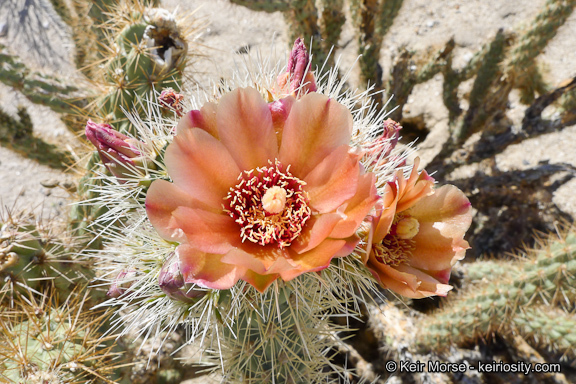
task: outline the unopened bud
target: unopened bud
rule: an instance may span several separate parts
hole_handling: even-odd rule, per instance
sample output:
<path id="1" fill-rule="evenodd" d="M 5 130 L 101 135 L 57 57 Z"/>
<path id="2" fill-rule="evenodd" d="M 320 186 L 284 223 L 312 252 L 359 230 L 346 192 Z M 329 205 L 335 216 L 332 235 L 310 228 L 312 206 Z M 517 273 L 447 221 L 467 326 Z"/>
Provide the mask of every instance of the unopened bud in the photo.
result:
<path id="1" fill-rule="evenodd" d="M 301 38 L 297 38 L 295 42 L 289 58 L 286 73 L 280 75 L 277 80 L 279 86 L 283 89 L 289 84 L 289 92 L 294 95 L 297 93 L 304 94 L 311 92 L 315 92 L 317 88 L 314 77 L 311 71 L 309 71 L 310 59 L 307 49 Z"/>
<path id="2" fill-rule="evenodd" d="M 398 143 L 402 126 L 392 119 L 387 119 L 383 125 L 383 133 L 372 142 L 369 146 L 368 155 L 372 160 L 372 165 L 375 166 L 387 163 L 391 161 L 390 155 L 391 153 Z"/>
<path id="3" fill-rule="evenodd" d="M 124 182 L 127 177 L 134 176 L 134 171 L 138 166 L 142 166 L 147 156 L 139 149 L 145 147 L 145 144 L 118 132 L 107 124 L 98 124 L 90 120 L 87 123 L 85 132 L 88 139 L 97 149 L 101 159 L 104 164 L 111 173 L 118 178 L 120 182 Z"/>
<path id="4" fill-rule="evenodd" d="M 174 111 L 178 117 L 182 117 L 183 113 L 182 107 L 180 103 L 184 98 L 184 96 L 176 92 L 171 88 L 167 88 L 162 91 L 160 95 L 158 100 L 161 106 L 170 110 Z"/>
<path id="5" fill-rule="evenodd" d="M 114 280 L 111 285 L 106 295 L 113 298 L 117 298 L 123 295 L 126 291 L 133 283 L 136 276 L 136 271 L 121 271 Z"/>
<path id="6" fill-rule="evenodd" d="M 185 302 L 193 302 L 193 299 L 203 296 L 205 292 L 194 289 L 191 285 L 185 283 L 180 268 L 180 263 L 179 258 L 176 254 L 172 254 L 165 262 L 160 271 L 158 282 L 160 287 L 165 294 L 174 300 Z"/>
<path id="7" fill-rule="evenodd" d="M 164 293 L 169 294 L 176 292 L 181 289 L 184 285 L 184 280 L 180 270 L 179 259 L 173 254 L 163 265 L 160 271 L 158 284 Z"/>

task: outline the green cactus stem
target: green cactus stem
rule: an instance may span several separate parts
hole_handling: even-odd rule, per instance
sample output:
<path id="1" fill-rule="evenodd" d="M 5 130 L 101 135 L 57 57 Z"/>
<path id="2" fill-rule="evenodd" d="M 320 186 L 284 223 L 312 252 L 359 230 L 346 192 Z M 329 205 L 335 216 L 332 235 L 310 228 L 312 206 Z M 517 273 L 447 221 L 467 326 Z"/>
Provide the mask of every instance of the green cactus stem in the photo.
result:
<path id="1" fill-rule="evenodd" d="M 33 136 L 33 127 L 30 117 L 25 108 L 19 108 L 17 113 L 18 120 L 0 109 L 0 145 L 8 148 L 26 157 L 56 169 L 65 169 L 67 163 L 71 160 L 71 155 L 66 151 L 61 151 L 57 146 L 47 143 L 43 140 L 37 137 Z"/>
<path id="2" fill-rule="evenodd" d="M 87 311 L 85 300 L 89 292 L 79 288 L 60 306 L 56 291 L 51 291 L 41 300 L 35 299 L 33 295 L 25 300 L 19 300 L 14 310 L 9 313 L 2 313 L 0 320 L 0 378 L 8 382 L 37 384 L 46 383 L 64 383 L 79 384 L 97 380 L 104 383 L 114 383 L 111 378 L 119 364 L 113 360 L 119 355 L 112 351 L 113 345 L 100 339 L 102 335 L 99 329 L 111 315 L 101 310 Z"/>
<path id="3" fill-rule="evenodd" d="M 572 226 L 560 237 L 553 235 L 539 242 L 537 248 L 528 250 L 526 258 L 511 262 L 481 262 L 469 267 L 472 283 L 468 290 L 453 299 L 450 304 L 422 320 L 423 326 L 419 335 L 421 345 L 437 348 L 446 348 L 452 343 L 461 344 L 478 339 L 490 339 L 493 335 L 510 332 L 515 326 L 532 339 L 547 340 L 558 343 L 566 323 L 574 320 L 568 313 L 573 307 L 576 297 L 576 229 Z M 543 329 L 542 334 L 538 333 L 530 334 L 530 324 L 534 325 L 539 321 L 551 327 L 555 324 L 560 328 L 553 331 Z M 576 346 L 569 337 L 563 340 L 570 344 L 572 349 Z M 561 346 L 558 351 L 566 351 L 565 343 Z M 551 343 L 550 348 L 554 349 L 556 344 Z M 564 314 L 558 318 L 557 313 Z"/>
<path id="4" fill-rule="evenodd" d="M 5 299 L 12 305 L 14 297 L 17 293 L 36 292 L 41 292 L 47 287 L 54 287 L 58 292 L 58 297 L 65 298 L 79 284 L 85 284 L 93 278 L 94 274 L 84 261 L 77 260 L 75 253 L 77 245 L 64 234 L 54 234 L 54 230 L 45 227 L 32 216 L 22 214 L 10 214 L 5 212 L 0 215 L 0 278 L 3 284 L 0 290 L 0 296 L 2 304 L 6 303 Z"/>
<path id="5" fill-rule="evenodd" d="M 379 64 L 380 55 L 383 39 L 388 32 L 403 3 L 403 0 L 351 0 L 350 4 L 353 22 L 357 29 L 358 40 L 360 60 L 360 82 L 363 87 L 369 84 L 375 85 L 377 90 L 381 89 L 382 85 L 382 69 Z"/>
<path id="6" fill-rule="evenodd" d="M 32 71 L 16 56 L 9 53 L 6 47 L 0 44 L 0 81 L 7 85 L 12 87 L 20 92 L 33 103 L 45 105 L 57 112 L 62 113 L 69 113 L 71 110 L 83 108 L 86 104 L 85 100 L 80 97 L 78 88 L 64 83 L 61 79 L 51 76 Z"/>

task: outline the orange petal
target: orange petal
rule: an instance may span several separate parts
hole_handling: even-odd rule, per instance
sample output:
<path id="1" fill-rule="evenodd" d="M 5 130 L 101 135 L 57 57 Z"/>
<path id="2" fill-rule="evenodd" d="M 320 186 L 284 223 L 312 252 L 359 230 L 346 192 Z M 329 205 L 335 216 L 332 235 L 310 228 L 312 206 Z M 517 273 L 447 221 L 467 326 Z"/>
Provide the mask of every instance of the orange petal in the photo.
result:
<path id="1" fill-rule="evenodd" d="M 284 127 L 279 157 L 282 164 L 291 165 L 291 172 L 296 176 L 301 178 L 306 175 L 331 153 L 340 146 L 349 143 L 353 122 L 352 115 L 348 109 L 336 101 L 318 93 L 313 92 L 304 96 L 293 105 L 289 116 Z"/>
<path id="2" fill-rule="evenodd" d="M 326 213 L 328 214 L 313 215 L 306 224 L 301 235 L 295 239 L 290 248 L 297 253 L 301 253 L 306 252 L 318 245 L 327 238 L 337 224 L 339 222 L 343 219 L 341 215 L 336 213 Z"/>
<path id="3" fill-rule="evenodd" d="M 250 284 L 256 288 L 260 293 L 264 293 L 269 286 L 279 277 L 279 274 L 260 275 L 250 270 L 247 270 L 242 279 Z"/>
<path id="4" fill-rule="evenodd" d="M 226 147 L 234 160 L 242 170 L 249 170 L 266 165 L 269 160 L 274 160 L 278 153 L 278 146 L 270 111 L 267 104 L 263 99 L 259 92 L 252 88 L 239 88 L 225 95 L 220 100 L 217 112 L 218 133 L 221 141 Z"/>
<path id="5" fill-rule="evenodd" d="M 401 265 L 395 268 L 400 272 L 409 274 L 415 276 L 419 283 L 419 286 L 417 290 L 417 296 L 408 296 L 413 298 L 417 298 L 433 296 L 446 296 L 447 292 L 451 290 L 452 286 L 442 283 L 430 275 L 426 272 L 420 270 L 407 265 Z"/>
<path id="6" fill-rule="evenodd" d="M 408 209 L 414 205 L 421 199 L 433 193 L 434 179 L 428 175 L 426 171 L 422 171 L 419 175 L 417 170 L 420 160 L 420 159 L 416 157 L 411 174 L 408 180 L 405 179 L 401 171 L 398 171 L 397 177 L 398 191 L 398 202 L 396 208 L 396 212 L 399 213 Z"/>
<path id="7" fill-rule="evenodd" d="M 423 199 L 411 209 L 410 214 L 415 217 L 420 221 L 442 223 L 442 225 L 437 224 L 437 228 L 441 230 L 443 236 L 455 238 L 456 237 L 462 237 L 468 229 L 472 220 L 471 204 L 463 192 L 453 185 L 446 185 L 436 189 L 432 195 Z"/>
<path id="8" fill-rule="evenodd" d="M 375 184 L 375 175 L 371 173 L 360 176 L 358 184 L 358 189 L 353 198 L 346 203 L 343 213 L 345 219 L 339 222 L 329 236 L 332 238 L 346 238 L 352 236 L 356 231 L 366 216 L 375 205 L 379 198 Z"/>
<path id="9" fill-rule="evenodd" d="M 305 188 L 309 194 L 310 200 L 310 206 L 321 213 L 324 213 L 333 211 L 356 193 L 359 173 L 359 156 L 357 155 L 348 153 L 349 145 L 342 145 L 332 152 L 325 158 L 307 175 L 303 179 L 307 184 Z"/>
<path id="10" fill-rule="evenodd" d="M 203 252 L 223 254 L 227 252 L 233 247 L 238 246 L 241 242 L 239 225 L 230 217 L 226 214 L 207 211 L 202 209 L 194 209 L 182 206 L 172 212 L 172 215 L 178 226 L 184 233 L 188 242 L 193 246 Z"/>
<path id="11" fill-rule="evenodd" d="M 412 253 L 410 264 L 414 267 L 425 270 L 440 270 L 449 268 L 453 265 L 455 254 L 461 249 L 454 250 L 454 239 L 443 236 L 439 230 L 435 227 L 434 223 L 421 222 L 418 233 L 412 240 L 416 243 L 415 249 Z"/>
<path id="12" fill-rule="evenodd" d="M 395 216 L 396 214 L 396 208 L 398 196 L 397 193 L 396 185 L 390 183 L 385 186 L 381 204 L 378 202 L 380 212 L 375 223 L 375 228 L 372 243 L 380 243 L 389 232 Z"/>
<path id="13" fill-rule="evenodd" d="M 230 188 L 236 184 L 241 171 L 236 164 L 224 146 L 216 139 L 208 133 L 200 129 L 196 129 L 184 130 L 177 135 L 167 149 L 165 156 L 165 163 L 171 177 L 176 185 L 185 190 L 194 197 L 216 208 L 220 208 Z"/>
<path id="14" fill-rule="evenodd" d="M 296 100 L 293 96 L 289 96 L 268 104 L 269 109 L 271 113 L 274 129 L 276 133 L 278 142 L 278 146 L 280 147 L 282 134 L 284 127 L 286 121 L 290 113 L 292 107 Z"/>
<path id="15" fill-rule="evenodd" d="M 286 250 L 282 250 L 273 245 L 262 246 L 251 243 L 245 243 L 236 248 L 231 249 L 222 259 L 222 262 L 240 266 L 262 275 L 277 273 L 294 268 L 295 264 L 288 260 Z"/>
<path id="16" fill-rule="evenodd" d="M 347 243 L 345 240 L 327 239 L 316 247 L 307 252 L 298 254 L 289 250 L 291 260 L 299 267 L 279 273 L 284 281 L 288 281 L 302 274 L 302 273 L 319 271 L 326 268 L 330 265 L 330 262 Z"/>
<path id="17" fill-rule="evenodd" d="M 207 102 L 202 106 L 200 110 L 192 110 L 186 113 L 179 121 L 176 130 L 178 134 L 188 129 L 195 128 L 199 128 L 204 130 L 213 136 L 218 137 L 216 122 L 216 114 L 217 106 L 215 103 Z"/>
<path id="18" fill-rule="evenodd" d="M 222 255 L 205 253 L 186 244 L 182 244 L 176 248 L 176 253 L 180 259 L 180 266 L 182 274 L 186 283 L 194 283 L 206 288 L 217 289 L 229 289 L 245 274 L 246 269 L 239 266 L 227 264 L 221 262 Z"/>
<path id="19" fill-rule="evenodd" d="M 147 193 L 145 205 L 148 217 L 151 223 L 159 234 L 167 240 L 181 242 L 186 239 L 185 235 L 176 221 L 171 214 L 179 207 L 183 207 L 209 209 L 207 205 L 194 198 L 175 185 L 165 180 L 156 180 L 151 185 Z"/>

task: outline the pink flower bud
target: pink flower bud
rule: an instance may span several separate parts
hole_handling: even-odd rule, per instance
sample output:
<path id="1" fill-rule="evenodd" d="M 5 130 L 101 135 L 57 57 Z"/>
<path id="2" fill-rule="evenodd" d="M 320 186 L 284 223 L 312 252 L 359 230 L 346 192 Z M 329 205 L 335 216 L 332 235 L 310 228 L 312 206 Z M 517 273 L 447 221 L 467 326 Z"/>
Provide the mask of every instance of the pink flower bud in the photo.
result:
<path id="1" fill-rule="evenodd" d="M 381 165 L 394 159 L 390 157 L 391 152 L 396 146 L 399 140 L 400 135 L 399 133 L 403 126 L 391 119 L 387 119 L 383 125 L 383 133 L 372 142 L 369 146 L 367 153 L 372 160 L 372 165 L 374 166 Z"/>
<path id="2" fill-rule="evenodd" d="M 174 300 L 185 302 L 192 302 L 192 299 L 203 296 L 206 292 L 193 289 L 191 284 L 185 284 L 180 268 L 180 262 L 178 256 L 174 254 L 172 254 L 163 265 L 160 272 L 158 282 L 160 287 L 165 294 Z"/>
<path id="3" fill-rule="evenodd" d="M 133 283 L 134 279 L 136 276 L 136 271 L 121 271 L 114 280 L 109 289 L 106 295 L 113 298 L 117 298 L 123 295 L 126 291 Z"/>
<path id="4" fill-rule="evenodd" d="M 278 84 L 281 88 L 285 88 L 288 82 L 290 83 L 289 92 L 294 95 L 299 91 L 303 95 L 311 92 L 315 92 L 317 89 L 313 73 L 309 71 L 310 59 L 307 49 L 301 38 L 297 38 L 295 42 L 289 58 L 286 73 L 280 75 L 277 80 Z"/>
<path id="5" fill-rule="evenodd" d="M 97 149 L 102 161 L 109 171 L 121 181 L 133 174 L 133 170 L 135 166 L 142 165 L 143 154 L 134 144 L 139 143 L 135 140 L 116 131 L 108 124 L 98 124 L 88 119 L 85 132 L 88 139 Z M 140 143 L 143 147 L 145 143 Z"/>
<path id="6" fill-rule="evenodd" d="M 158 100 L 162 106 L 166 108 L 175 112 L 179 116 L 177 117 L 182 117 L 183 113 L 182 107 L 180 103 L 184 98 L 184 96 L 176 92 L 171 88 L 167 88 L 162 91 L 160 96 Z"/>

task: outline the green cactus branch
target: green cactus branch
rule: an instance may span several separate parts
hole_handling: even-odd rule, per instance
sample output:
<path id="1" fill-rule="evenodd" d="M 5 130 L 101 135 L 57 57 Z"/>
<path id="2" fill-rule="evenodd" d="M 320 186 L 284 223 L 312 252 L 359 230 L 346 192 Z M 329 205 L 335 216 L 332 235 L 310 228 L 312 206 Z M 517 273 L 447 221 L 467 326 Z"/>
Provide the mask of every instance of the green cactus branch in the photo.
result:
<path id="1" fill-rule="evenodd" d="M 25 108 L 18 108 L 18 119 L 11 116 L 0 109 L 0 145 L 8 148 L 26 157 L 56 169 L 66 169 L 67 165 L 72 157 L 67 151 L 61 151 L 57 146 L 47 143 L 43 140 L 33 135 L 33 126 L 30 117 Z"/>
<path id="2" fill-rule="evenodd" d="M 351 9 L 353 22 L 357 30 L 358 40 L 360 59 L 360 83 L 364 86 L 369 83 L 375 85 L 377 89 L 381 89 L 382 83 L 382 70 L 379 64 L 380 55 L 383 39 L 388 32 L 403 3 L 403 0 L 351 0 Z"/>
<path id="3" fill-rule="evenodd" d="M 574 322 L 574 316 L 569 313 L 576 299 L 576 229 L 572 226 L 559 238 L 552 235 L 544 240 L 540 240 L 537 248 L 528 250 L 527 258 L 511 262 L 477 262 L 471 265 L 469 274 L 472 285 L 462 294 L 453 298 L 450 304 L 422 320 L 422 326 L 419 338 L 420 345 L 441 349 L 448 348 L 452 343 L 460 345 L 478 339 L 490 340 L 495 334 L 505 334 L 516 328 L 530 340 L 540 340 L 538 344 L 567 355 L 570 347 L 573 351 L 576 343 L 573 337 L 562 337 Z M 539 323 L 542 327 L 536 328 Z"/>
<path id="4" fill-rule="evenodd" d="M 414 53 L 404 48 L 395 59 L 391 70 L 389 82 L 387 88 L 388 94 L 393 95 L 394 104 L 400 106 L 390 114 L 390 118 L 397 121 L 402 121 L 402 107 L 407 101 L 409 96 L 416 85 L 427 81 L 444 70 L 450 61 L 451 53 L 455 46 L 455 42 L 451 38 L 443 48 L 439 50 L 433 55 L 418 69 L 413 58 Z"/>
<path id="5" fill-rule="evenodd" d="M 53 110 L 60 113 L 67 113 L 82 108 L 86 105 L 86 101 L 82 98 L 78 96 L 79 89 L 73 86 L 64 83 L 59 79 L 55 77 L 38 73 L 31 70 L 15 56 L 8 53 L 7 48 L 0 44 L 0 81 L 9 86 L 19 91 L 31 101 L 34 103 L 48 106 Z"/>

